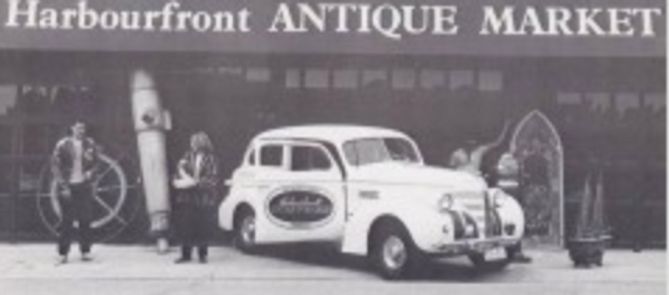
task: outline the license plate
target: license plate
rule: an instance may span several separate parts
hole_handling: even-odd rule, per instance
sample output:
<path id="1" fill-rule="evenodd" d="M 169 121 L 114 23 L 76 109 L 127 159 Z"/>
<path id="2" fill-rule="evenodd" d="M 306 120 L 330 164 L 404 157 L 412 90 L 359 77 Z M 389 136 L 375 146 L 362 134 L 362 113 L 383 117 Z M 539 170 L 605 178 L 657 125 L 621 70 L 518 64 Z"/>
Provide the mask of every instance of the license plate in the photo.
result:
<path id="1" fill-rule="evenodd" d="M 488 260 L 501 260 L 506 258 L 506 253 L 503 247 L 497 247 L 489 250 L 485 252 L 485 259 Z"/>

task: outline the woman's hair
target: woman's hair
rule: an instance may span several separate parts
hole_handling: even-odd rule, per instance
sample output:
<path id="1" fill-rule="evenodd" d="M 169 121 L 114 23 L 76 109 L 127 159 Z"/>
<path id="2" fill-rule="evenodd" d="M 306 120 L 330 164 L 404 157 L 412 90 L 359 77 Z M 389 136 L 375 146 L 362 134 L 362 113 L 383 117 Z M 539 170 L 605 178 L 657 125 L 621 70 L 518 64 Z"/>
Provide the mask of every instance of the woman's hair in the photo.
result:
<path id="1" fill-rule="evenodd" d="M 212 152 L 213 150 L 213 145 L 208 135 L 204 132 L 200 131 L 195 133 L 191 136 L 191 142 L 192 148 L 197 151 Z"/>

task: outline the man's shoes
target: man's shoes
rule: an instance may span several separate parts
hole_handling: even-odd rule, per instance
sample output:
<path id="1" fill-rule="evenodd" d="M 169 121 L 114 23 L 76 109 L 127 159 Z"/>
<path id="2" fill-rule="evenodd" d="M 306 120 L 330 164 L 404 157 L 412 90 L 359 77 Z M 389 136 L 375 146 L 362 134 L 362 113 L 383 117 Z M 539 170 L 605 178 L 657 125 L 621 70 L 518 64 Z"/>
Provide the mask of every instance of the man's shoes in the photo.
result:
<path id="1" fill-rule="evenodd" d="M 67 264 L 68 260 L 68 259 L 67 255 L 60 255 L 58 259 L 56 264 L 59 265 Z"/>
<path id="2" fill-rule="evenodd" d="M 191 261 L 191 258 L 190 258 L 181 257 L 173 262 L 176 264 L 181 264 L 186 263 Z"/>
<path id="3" fill-rule="evenodd" d="M 93 260 L 93 259 L 90 255 L 89 253 L 82 253 L 81 256 L 81 261 L 88 262 Z"/>
<path id="4" fill-rule="evenodd" d="M 169 244 L 166 238 L 159 238 L 157 241 L 157 248 L 158 254 L 167 254 L 169 250 Z"/>
<path id="5" fill-rule="evenodd" d="M 202 264 L 206 264 L 208 261 L 207 257 L 205 256 L 200 256 L 199 258 L 199 262 Z"/>
<path id="6" fill-rule="evenodd" d="M 520 253 L 517 253 L 512 257 L 511 262 L 516 263 L 530 263 L 532 262 L 532 258 L 528 256 L 527 257 L 524 253 L 518 252 Z"/>

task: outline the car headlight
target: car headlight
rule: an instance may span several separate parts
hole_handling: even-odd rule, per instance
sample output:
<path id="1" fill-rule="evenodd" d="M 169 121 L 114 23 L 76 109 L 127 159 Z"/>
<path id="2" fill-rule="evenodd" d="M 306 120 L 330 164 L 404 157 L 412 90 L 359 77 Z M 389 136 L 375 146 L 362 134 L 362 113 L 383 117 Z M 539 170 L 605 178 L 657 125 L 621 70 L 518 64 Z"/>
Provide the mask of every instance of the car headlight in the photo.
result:
<path id="1" fill-rule="evenodd" d="M 493 201 L 493 205 L 497 208 L 502 207 L 505 202 L 507 197 L 502 193 L 498 192 L 494 194 L 492 199 Z"/>
<path id="2" fill-rule="evenodd" d="M 454 204 L 454 200 L 452 195 L 447 193 L 440 198 L 440 199 L 438 203 L 438 209 L 443 211 L 447 210 L 451 210 Z"/>

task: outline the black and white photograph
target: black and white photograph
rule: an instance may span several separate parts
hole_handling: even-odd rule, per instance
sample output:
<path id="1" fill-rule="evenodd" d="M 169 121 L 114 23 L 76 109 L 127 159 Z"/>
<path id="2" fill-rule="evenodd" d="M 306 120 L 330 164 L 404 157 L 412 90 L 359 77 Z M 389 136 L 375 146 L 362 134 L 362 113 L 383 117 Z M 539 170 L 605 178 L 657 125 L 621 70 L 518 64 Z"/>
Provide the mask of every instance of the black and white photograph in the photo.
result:
<path id="1" fill-rule="evenodd" d="M 5 294 L 400 294 L 667 294 L 667 79 L 666 2 L 661 0 L 99 0 L 0 0 L 0 293 Z"/>

